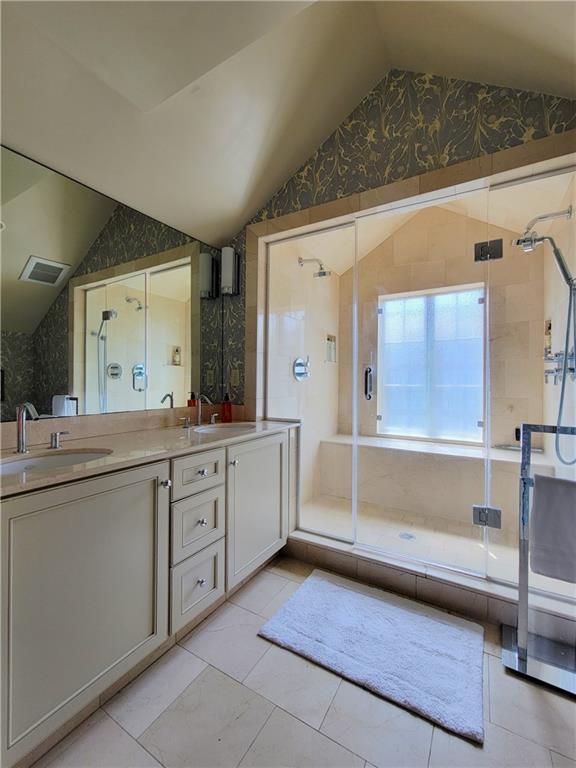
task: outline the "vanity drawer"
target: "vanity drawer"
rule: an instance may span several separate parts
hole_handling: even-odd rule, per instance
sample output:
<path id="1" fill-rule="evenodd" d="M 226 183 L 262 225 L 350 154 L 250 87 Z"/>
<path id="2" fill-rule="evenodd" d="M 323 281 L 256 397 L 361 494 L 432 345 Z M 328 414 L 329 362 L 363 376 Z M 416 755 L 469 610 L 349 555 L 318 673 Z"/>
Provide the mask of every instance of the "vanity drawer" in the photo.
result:
<path id="1" fill-rule="evenodd" d="M 178 500 L 224 483 L 225 479 L 225 449 L 217 449 L 173 460 L 173 476 L 172 501 Z"/>
<path id="2" fill-rule="evenodd" d="M 225 539 L 222 538 L 171 569 L 171 633 L 176 632 L 225 594 L 224 582 L 225 578 L 224 558 L 225 554 Z"/>
<path id="3" fill-rule="evenodd" d="M 219 539 L 225 534 L 225 487 L 222 485 L 202 492 L 172 504 L 171 511 L 171 552 L 173 565 L 178 563 Z"/>

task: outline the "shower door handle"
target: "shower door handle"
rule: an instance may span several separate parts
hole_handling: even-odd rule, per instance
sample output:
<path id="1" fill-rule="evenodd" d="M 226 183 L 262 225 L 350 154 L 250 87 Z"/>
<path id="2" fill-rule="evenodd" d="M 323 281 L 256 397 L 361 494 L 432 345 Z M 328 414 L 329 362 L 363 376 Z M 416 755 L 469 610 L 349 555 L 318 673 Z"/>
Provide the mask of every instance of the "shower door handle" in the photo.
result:
<path id="1" fill-rule="evenodd" d="M 145 367 L 143 363 L 138 363 L 133 366 L 132 371 L 132 386 L 134 391 L 139 392 L 143 392 L 147 387 L 147 377 Z"/>
<path id="2" fill-rule="evenodd" d="M 372 366 L 366 366 L 364 370 L 364 393 L 365 399 L 369 401 L 372 399 L 373 385 L 373 371 Z"/>

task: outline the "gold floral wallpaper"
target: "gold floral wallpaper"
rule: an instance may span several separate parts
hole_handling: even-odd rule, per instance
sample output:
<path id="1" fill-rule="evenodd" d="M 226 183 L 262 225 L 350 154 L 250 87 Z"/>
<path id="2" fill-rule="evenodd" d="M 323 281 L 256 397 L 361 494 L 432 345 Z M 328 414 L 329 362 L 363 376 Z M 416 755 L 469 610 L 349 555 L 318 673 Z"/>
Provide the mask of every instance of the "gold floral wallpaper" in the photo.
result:
<path id="1" fill-rule="evenodd" d="M 279 216 L 424 173 L 576 128 L 576 102 L 558 97 L 427 74 L 391 70 L 357 107 L 247 224 Z M 224 311 L 224 368 L 227 380 L 238 379 L 239 385 L 230 387 L 235 402 L 243 402 L 244 320 L 244 290 L 240 296 L 227 298 Z M 243 264 L 245 231 L 241 230 L 231 243 L 240 252 Z"/>

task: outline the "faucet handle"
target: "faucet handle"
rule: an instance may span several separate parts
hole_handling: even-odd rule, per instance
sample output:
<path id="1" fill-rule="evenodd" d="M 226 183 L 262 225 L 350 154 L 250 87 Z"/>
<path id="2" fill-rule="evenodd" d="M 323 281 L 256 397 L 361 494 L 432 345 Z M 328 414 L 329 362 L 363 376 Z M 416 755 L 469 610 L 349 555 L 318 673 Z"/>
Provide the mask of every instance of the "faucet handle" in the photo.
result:
<path id="1" fill-rule="evenodd" d="M 61 435 L 70 435 L 69 431 L 56 431 L 51 433 L 50 440 L 50 449 L 57 449 L 61 448 L 60 439 Z"/>
<path id="2" fill-rule="evenodd" d="M 182 424 L 183 429 L 189 429 L 191 426 L 191 420 L 189 416 L 185 416 L 187 417 L 181 417 L 180 416 L 179 421 L 183 422 L 183 426 Z"/>

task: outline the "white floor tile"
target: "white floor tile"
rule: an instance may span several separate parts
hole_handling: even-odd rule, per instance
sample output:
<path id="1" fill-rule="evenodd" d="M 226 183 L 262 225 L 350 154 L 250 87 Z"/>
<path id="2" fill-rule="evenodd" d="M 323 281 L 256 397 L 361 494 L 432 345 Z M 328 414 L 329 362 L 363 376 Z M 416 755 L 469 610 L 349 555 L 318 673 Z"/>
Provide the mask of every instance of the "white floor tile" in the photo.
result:
<path id="1" fill-rule="evenodd" d="M 254 668 L 244 681 L 244 684 L 313 727 L 319 728 L 341 680 L 338 676 L 289 651 L 273 646 Z"/>
<path id="2" fill-rule="evenodd" d="M 429 756 L 433 727 L 429 722 L 405 710 L 350 683 L 343 681 L 329 709 L 321 729 L 322 732 L 379 768 L 426 768 Z"/>
<path id="3" fill-rule="evenodd" d="M 282 710 L 276 709 L 240 764 L 244 768 L 363 768 L 364 761 Z"/>
<path id="4" fill-rule="evenodd" d="M 283 588 L 259 613 L 266 618 L 271 618 L 277 611 L 298 589 L 301 586 L 299 582 L 289 581 Z"/>
<path id="5" fill-rule="evenodd" d="M 262 611 L 269 602 L 281 592 L 288 582 L 281 576 L 263 571 L 259 573 L 253 578 L 230 598 L 230 602 L 254 613 L 262 613 Z"/>
<path id="6" fill-rule="evenodd" d="M 488 723 L 485 727 L 485 741 L 482 747 L 474 745 L 464 739 L 446 732 L 438 728 L 434 728 L 429 768 L 551 768 L 551 759 L 549 750 L 508 731 Z"/>
<path id="7" fill-rule="evenodd" d="M 227 603 L 222 606 L 208 619 L 195 629 L 180 642 L 182 646 L 210 664 L 221 670 L 241 682 L 270 647 L 268 642 L 257 636 L 258 631 L 266 619 L 231 603 Z"/>
<path id="8" fill-rule="evenodd" d="M 140 742 L 167 768 L 235 768 L 274 709 L 272 704 L 216 669 L 208 667 L 140 737 Z"/>
<path id="9" fill-rule="evenodd" d="M 104 705 L 105 711 L 129 733 L 137 738 L 207 666 L 206 662 L 201 660 L 180 646 L 176 645 L 126 687 Z"/>
<path id="10" fill-rule="evenodd" d="M 567 757 L 576 758 L 576 700 L 536 683 L 533 683 L 505 670 L 498 658 L 490 655 L 490 721 L 512 732 L 543 745 Z"/>
<path id="11" fill-rule="evenodd" d="M 159 763 L 136 741 L 129 735 L 102 710 L 98 710 L 35 764 L 35 768 L 97 768 L 159 768 Z"/>

